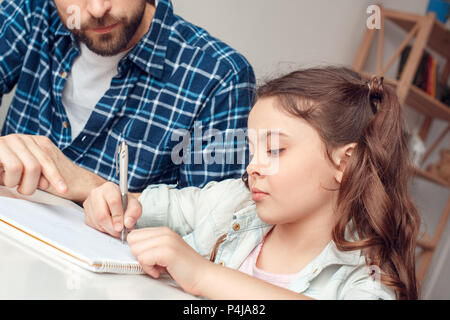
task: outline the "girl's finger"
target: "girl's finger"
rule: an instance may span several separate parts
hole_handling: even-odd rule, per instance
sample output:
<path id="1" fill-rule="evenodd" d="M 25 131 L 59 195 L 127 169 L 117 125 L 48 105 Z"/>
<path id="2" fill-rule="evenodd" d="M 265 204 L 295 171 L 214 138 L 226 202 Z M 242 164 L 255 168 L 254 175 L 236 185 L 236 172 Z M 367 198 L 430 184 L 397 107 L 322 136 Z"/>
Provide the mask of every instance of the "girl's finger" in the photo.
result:
<path id="1" fill-rule="evenodd" d="M 137 242 L 129 243 L 130 244 L 130 248 L 133 254 L 137 257 L 143 253 L 151 250 L 158 247 L 163 247 L 167 245 L 170 240 L 170 236 L 163 235 L 161 236 L 156 236 L 147 238 Z"/>
<path id="2" fill-rule="evenodd" d="M 139 262 L 143 268 L 153 267 L 154 266 L 167 267 L 168 263 L 168 261 L 166 261 L 165 248 L 161 247 L 157 247 L 152 249 L 144 252 L 137 256 L 137 258 Z"/>
<path id="3" fill-rule="evenodd" d="M 158 279 L 161 273 L 160 270 L 158 266 L 153 266 L 143 265 L 142 267 L 144 271 L 144 272 L 148 274 L 154 278 Z"/>
<path id="4" fill-rule="evenodd" d="M 104 198 L 107 203 L 111 217 L 111 223 L 113 227 L 116 232 L 121 232 L 123 228 L 123 223 L 124 217 L 122 200 L 121 196 L 120 191 L 117 187 L 117 189 L 109 190 L 109 192 L 105 191 L 103 194 Z"/>
<path id="5" fill-rule="evenodd" d="M 163 235 L 175 234 L 176 233 L 169 228 L 167 227 L 155 227 L 153 228 L 148 228 L 138 229 L 134 230 L 128 234 L 127 238 L 127 242 L 130 243 L 134 243 L 147 239 L 147 238 L 156 237 Z"/>
<path id="6" fill-rule="evenodd" d="M 142 214 L 142 207 L 138 200 L 132 196 L 129 196 L 128 200 L 128 206 L 125 215 L 124 221 L 125 225 L 128 229 L 132 229 L 137 221 L 140 217 Z"/>
<path id="7" fill-rule="evenodd" d="M 102 194 L 100 196 L 96 197 L 93 201 L 92 205 L 94 210 L 94 218 L 97 224 L 106 231 L 106 232 L 114 237 L 119 237 L 120 232 L 115 231 L 113 224 L 112 218 L 109 205 L 105 197 L 109 196 Z"/>
<path id="8" fill-rule="evenodd" d="M 108 233 L 96 220 L 92 218 L 93 216 L 93 210 L 92 199 L 88 198 L 83 204 L 84 209 L 85 213 L 85 221 L 86 225 L 87 225 L 104 233 Z"/>

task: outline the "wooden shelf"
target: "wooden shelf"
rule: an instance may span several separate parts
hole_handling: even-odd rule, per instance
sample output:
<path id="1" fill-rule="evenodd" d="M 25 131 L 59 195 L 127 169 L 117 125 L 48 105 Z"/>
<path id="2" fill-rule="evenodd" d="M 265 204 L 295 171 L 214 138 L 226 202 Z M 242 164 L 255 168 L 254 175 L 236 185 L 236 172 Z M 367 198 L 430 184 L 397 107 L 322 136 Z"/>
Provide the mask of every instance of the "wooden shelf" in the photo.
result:
<path id="1" fill-rule="evenodd" d="M 435 19 L 430 36 L 426 45 L 447 59 L 450 59 L 450 30 L 440 21 Z M 393 10 L 385 10 L 385 15 L 388 19 L 407 32 L 411 30 L 414 26 L 418 20 L 422 18 L 422 16 L 410 14 L 411 19 L 405 20 L 405 14 L 401 12 Z"/>
<path id="2" fill-rule="evenodd" d="M 415 174 L 415 175 L 419 177 L 435 183 L 447 188 L 450 188 L 450 183 L 438 176 L 436 176 L 422 169 L 418 168 L 414 168 L 413 170 Z"/>
<path id="3" fill-rule="evenodd" d="M 433 97 L 417 87 L 413 85 L 411 86 L 406 99 L 406 104 L 421 113 L 428 116 L 441 119 L 445 121 L 450 121 L 450 107 Z M 397 91 L 398 80 L 385 78 L 384 80 L 386 83 L 392 85 Z M 359 72 L 369 79 L 372 75 L 366 72 Z"/>
<path id="4" fill-rule="evenodd" d="M 428 251 L 432 251 L 435 250 L 436 246 L 431 242 L 422 240 L 417 240 L 417 246 L 418 246 L 424 250 Z"/>
<path id="5" fill-rule="evenodd" d="M 441 119 L 445 121 L 450 121 L 450 107 L 433 97 L 417 87 L 411 84 L 406 100 L 406 104 L 421 113 L 428 116 Z M 390 79 L 385 79 L 387 83 L 393 85 L 396 89 L 398 84 L 398 80 Z"/>

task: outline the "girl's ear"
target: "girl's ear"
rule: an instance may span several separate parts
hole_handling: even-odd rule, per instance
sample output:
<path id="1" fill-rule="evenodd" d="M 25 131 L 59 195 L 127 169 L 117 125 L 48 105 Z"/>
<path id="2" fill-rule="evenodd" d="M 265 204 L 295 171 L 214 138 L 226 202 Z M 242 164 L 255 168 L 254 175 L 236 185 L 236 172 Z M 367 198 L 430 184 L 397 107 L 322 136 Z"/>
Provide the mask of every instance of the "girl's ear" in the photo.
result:
<path id="1" fill-rule="evenodd" d="M 345 145 L 334 150 L 332 154 L 332 159 L 335 165 L 336 165 L 336 169 L 334 177 L 337 183 L 341 183 L 342 179 L 347 163 L 351 156 L 353 151 L 355 148 L 357 144 L 355 143 L 352 143 Z"/>

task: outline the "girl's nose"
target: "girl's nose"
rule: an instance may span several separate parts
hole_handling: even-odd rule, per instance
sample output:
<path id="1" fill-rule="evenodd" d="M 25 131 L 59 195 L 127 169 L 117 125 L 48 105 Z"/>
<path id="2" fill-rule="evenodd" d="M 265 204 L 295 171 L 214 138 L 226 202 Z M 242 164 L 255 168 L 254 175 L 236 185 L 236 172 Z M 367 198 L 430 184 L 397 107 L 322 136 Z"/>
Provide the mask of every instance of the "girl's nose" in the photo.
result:
<path id="1" fill-rule="evenodd" d="M 95 18 L 101 18 L 105 16 L 111 9 L 111 1 L 107 0 L 88 0 L 87 9 L 91 16 Z"/>
<path id="2" fill-rule="evenodd" d="M 254 157 L 250 157 L 250 162 L 246 169 L 247 172 L 249 176 L 260 175 L 260 169 L 257 162 L 256 161 L 256 157 L 252 156 Z"/>

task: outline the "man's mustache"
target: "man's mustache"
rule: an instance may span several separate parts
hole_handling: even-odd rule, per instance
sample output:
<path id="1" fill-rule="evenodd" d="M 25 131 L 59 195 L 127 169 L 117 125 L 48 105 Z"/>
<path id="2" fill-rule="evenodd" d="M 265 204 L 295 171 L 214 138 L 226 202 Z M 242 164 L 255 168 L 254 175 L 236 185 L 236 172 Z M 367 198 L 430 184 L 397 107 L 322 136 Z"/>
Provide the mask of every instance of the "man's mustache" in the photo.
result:
<path id="1" fill-rule="evenodd" d="M 118 18 L 109 14 L 105 16 L 100 18 L 91 18 L 86 22 L 82 24 L 81 23 L 80 29 L 83 30 L 89 29 L 104 28 L 115 24 L 123 20 L 123 19 Z"/>

